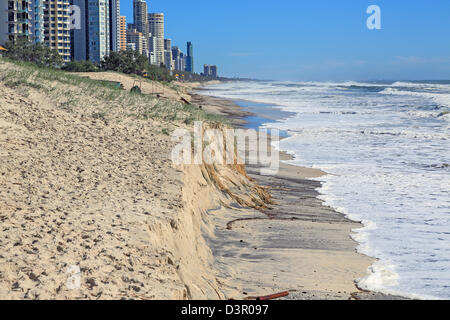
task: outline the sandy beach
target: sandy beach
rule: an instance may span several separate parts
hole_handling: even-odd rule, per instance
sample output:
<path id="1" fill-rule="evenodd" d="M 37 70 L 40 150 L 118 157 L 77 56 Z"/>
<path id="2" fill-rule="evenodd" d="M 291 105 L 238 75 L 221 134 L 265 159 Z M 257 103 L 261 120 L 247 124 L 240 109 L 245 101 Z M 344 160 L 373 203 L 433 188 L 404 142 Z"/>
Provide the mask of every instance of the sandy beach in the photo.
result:
<path id="1" fill-rule="evenodd" d="M 317 200 L 317 183 L 307 178 L 322 175 L 321 171 L 282 164 L 277 176 L 259 176 L 258 167 L 234 165 L 173 165 L 170 154 L 175 144 L 169 133 L 177 128 L 191 129 L 190 120 L 210 116 L 205 111 L 226 116 L 235 126 L 242 126 L 250 113 L 231 101 L 189 93 L 197 84 L 162 86 L 148 81 L 143 82 L 143 96 L 128 93 L 134 81 L 132 77 L 110 73 L 100 73 L 73 75 L 0 61 L 0 222 L 0 299 L 243 299 L 288 290 L 290 299 L 358 299 L 387 297 L 359 291 L 354 284 L 355 279 L 365 276 L 372 259 L 355 252 L 356 243 L 350 239 L 351 230 L 360 227 Z M 96 80 L 121 81 L 126 90 L 113 89 Z M 161 96 L 155 97 L 155 86 Z"/>
<path id="2" fill-rule="evenodd" d="M 0 258 L 0 299 L 226 299 L 210 267 L 210 261 L 214 258 L 201 235 L 204 212 L 218 203 L 231 201 L 232 188 L 226 196 L 213 183 L 205 181 L 209 174 L 214 175 L 215 169 L 198 166 L 191 168 L 174 167 L 169 157 L 174 144 L 167 132 L 183 125 L 181 120 L 173 119 L 172 107 L 181 109 L 180 95 L 166 87 L 166 92 L 172 92 L 177 99 L 165 102 L 152 96 L 131 95 L 126 91 L 114 90 L 96 82 L 59 72 L 20 66 L 1 61 L 2 77 L 0 83 L 0 158 L 0 217 L 1 221 Z M 222 168 L 221 173 L 229 182 L 246 189 L 249 195 L 242 192 L 234 197 L 250 202 L 259 196 L 253 195 L 256 185 L 231 168 Z M 192 111 L 179 114 L 180 118 L 191 115 Z M 77 276 L 74 287 L 68 281 Z M 198 193 L 210 195 L 198 198 Z"/>
<path id="3" fill-rule="evenodd" d="M 360 290 L 356 285 L 356 279 L 367 276 L 369 267 L 375 260 L 356 252 L 357 243 L 351 238 L 352 230 L 362 227 L 362 224 L 350 220 L 324 204 L 318 199 L 320 183 L 309 179 L 327 174 L 321 170 L 291 165 L 281 162 L 279 172 L 274 176 L 262 176 L 258 165 L 247 165 L 247 174 L 260 185 L 269 188 L 274 204 L 265 210 L 247 210 L 236 205 L 233 210 L 215 210 L 212 214 L 214 223 L 217 227 L 215 236 L 208 241 L 216 258 L 216 266 L 224 277 L 234 279 L 233 286 L 249 297 L 284 291 L 290 291 L 288 299 L 304 300 L 385 299 L 402 299 L 401 297 Z M 195 103 L 208 106 L 209 110 L 227 115 L 237 127 L 248 127 L 245 117 L 256 117 L 262 120 L 277 120 L 273 116 L 273 110 L 269 112 L 264 108 L 248 110 L 227 99 L 201 95 L 201 90 L 191 94 Z M 281 151 L 280 160 L 291 160 L 293 157 Z M 279 112 L 280 117 L 287 115 Z"/>

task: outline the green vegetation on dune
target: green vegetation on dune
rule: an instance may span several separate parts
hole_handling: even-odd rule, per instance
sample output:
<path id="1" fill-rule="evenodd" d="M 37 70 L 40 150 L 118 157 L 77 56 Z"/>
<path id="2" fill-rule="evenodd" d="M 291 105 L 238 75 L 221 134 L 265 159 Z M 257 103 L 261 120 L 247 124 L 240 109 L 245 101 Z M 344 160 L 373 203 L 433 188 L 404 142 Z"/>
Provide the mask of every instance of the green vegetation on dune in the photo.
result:
<path id="1" fill-rule="evenodd" d="M 164 66 L 155 66 L 150 64 L 147 57 L 131 50 L 116 52 L 112 52 L 106 57 L 99 64 L 95 64 L 90 61 L 76 61 L 66 62 L 62 59 L 57 50 L 49 48 L 49 47 L 39 43 L 33 43 L 24 38 L 20 38 L 7 42 L 5 46 L 7 50 L 5 56 L 13 60 L 27 62 L 31 62 L 40 66 L 51 67 L 73 72 L 117 71 L 122 73 L 148 77 L 151 80 L 170 82 L 176 80 Z"/>
<path id="2" fill-rule="evenodd" d="M 13 60 L 28 62 L 31 62 L 38 65 L 48 67 L 59 67 L 64 64 L 64 60 L 62 58 L 59 54 L 57 50 L 49 48 L 49 47 L 40 43 L 34 43 L 30 42 L 27 38 L 20 37 L 13 41 L 9 41 L 5 44 L 6 52 L 6 56 Z"/>
<path id="3" fill-rule="evenodd" d="M 75 75 L 53 68 L 39 66 L 32 63 L 2 58 L 0 62 L 0 82 L 7 87 L 20 90 L 21 94 L 26 94 L 27 88 L 43 93 L 53 100 L 58 102 L 58 107 L 68 112 L 81 112 L 89 107 L 90 114 L 94 119 L 115 120 L 120 121 L 124 117 L 144 120 L 153 119 L 172 123 L 183 122 L 188 125 L 194 121 L 204 121 L 220 123 L 228 122 L 224 117 L 214 114 L 208 113 L 194 105 L 190 105 L 174 101 L 159 99 L 153 95 L 139 94 L 133 94 L 128 91 L 120 89 L 109 81 L 101 81 Z"/>
<path id="4" fill-rule="evenodd" d="M 94 64 L 90 61 L 72 61 L 65 64 L 62 68 L 63 70 L 71 72 L 96 72 L 101 70 Z"/>
<path id="5" fill-rule="evenodd" d="M 115 52 L 111 52 L 109 56 L 105 57 L 99 68 L 105 71 L 115 71 L 127 74 L 132 74 L 140 76 L 144 76 L 152 80 L 170 82 L 175 79 L 166 68 L 158 66 L 150 65 L 147 57 L 139 54 L 139 52 L 127 50 L 128 51 Z"/>

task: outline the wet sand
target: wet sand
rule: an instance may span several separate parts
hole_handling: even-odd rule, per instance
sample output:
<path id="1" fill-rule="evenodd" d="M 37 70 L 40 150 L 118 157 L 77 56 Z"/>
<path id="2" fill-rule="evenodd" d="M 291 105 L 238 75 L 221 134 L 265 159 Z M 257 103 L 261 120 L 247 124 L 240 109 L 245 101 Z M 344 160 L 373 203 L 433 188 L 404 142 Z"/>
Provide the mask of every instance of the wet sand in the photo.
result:
<path id="1" fill-rule="evenodd" d="M 151 115 L 151 111 L 167 112 L 159 103 L 163 98 L 169 107 L 191 99 L 184 89 L 193 88 L 194 84 L 161 88 L 150 82 L 142 82 L 143 96 L 129 95 L 127 91 L 117 91 L 55 71 L 51 77 L 39 69 L 0 61 L 3 78 L 0 82 L 0 216 L 2 237 L 0 243 L 0 299 L 238 299 L 291 289 L 290 299 L 343 299 L 360 296 L 353 282 L 356 277 L 362 276 L 372 260 L 355 253 L 355 243 L 349 239 L 350 229 L 359 225 L 345 219 L 322 205 L 316 197 L 316 183 L 306 179 L 322 171 L 284 165 L 277 176 L 261 177 L 255 166 L 247 168 L 252 180 L 245 175 L 243 166 L 184 165 L 175 167 L 170 158 L 175 144 L 167 133 L 175 127 L 188 128 L 181 120 L 173 123 Z M 235 125 L 250 125 L 247 117 L 272 119 L 274 112 L 255 115 L 230 101 L 199 97 L 200 105 L 229 117 Z M 108 72 L 82 75 L 98 80 L 119 80 L 127 90 L 135 82 L 133 77 Z M 269 208 L 257 211 L 269 198 L 266 190 L 255 184 L 270 186 L 275 203 Z M 156 90 L 163 92 L 158 99 L 151 98 Z"/>
<path id="2" fill-rule="evenodd" d="M 213 252 L 215 259 L 215 267 L 219 272 L 219 276 L 232 282 L 232 292 L 242 292 L 238 299 L 254 296 L 259 296 L 284 291 L 290 291 L 288 299 L 304 300 L 319 299 L 345 300 L 350 299 L 399 299 L 399 298 L 378 293 L 361 291 L 356 285 L 356 280 L 367 275 L 368 268 L 375 260 L 356 251 L 357 244 L 351 237 L 352 230 L 363 226 L 359 223 L 350 220 L 326 205 L 318 198 L 320 182 L 308 179 L 324 175 L 323 171 L 291 165 L 281 162 L 278 174 L 274 176 L 262 176 L 258 165 L 247 165 L 247 174 L 260 185 L 268 187 L 275 203 L 269 208 L 261 210 L 248 210 L 235 203 L 232 210 L 221 208 L 209 211 L 209 216 L 217 227 L 214 236 L 207 237 L 207 241 Z M 201 105 L 207 110 L 227 115 L 235 126 L 253 127 L 254 123 L 246 120 L 255 118 L 273 120 L 275 113 L 262 107 L 260 113 L 254 114 L 259 110 L 252 108 L 251 112 L 230 100 L 194 94 L 192 98 L 193 103 Z M 288 160 L 291 156 L 282 152 L 279 159 Z"/>

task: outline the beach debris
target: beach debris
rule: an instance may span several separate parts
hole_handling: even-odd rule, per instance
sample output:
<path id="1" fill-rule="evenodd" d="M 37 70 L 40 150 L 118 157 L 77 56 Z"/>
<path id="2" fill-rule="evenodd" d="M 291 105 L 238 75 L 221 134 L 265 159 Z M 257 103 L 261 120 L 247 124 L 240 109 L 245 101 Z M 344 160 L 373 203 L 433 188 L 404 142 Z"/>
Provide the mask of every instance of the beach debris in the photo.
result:
<path id="1" fill-rule="evenodd" d="M 261 300 L 261 301 L 277 299 L 280 298 L 285 297 L 289 295 L 289 292 L 287 291 L 283 291 L 285 292 L 282 292 L 266 296 L 259 297 L 255 300 Z"/>
<path id="2" fill-rule="evenodd" d="M 136 93 L 141 94 L 142 92 L 142 81 L 140 80 L 134 80 L 133 85 L 130 91 L 133 93 Z"/>
<path id="3" fill-rule="evenodd" d="M 183 103 L 190 105 L 191 104 L 188 100 L 183 97 L 180 98 Z"/>
<path id="4" fill-rule="evenodd" d="M 97 285 L 94 279 L 92 278 L 90 278 L 86 280 L 86 284 L 88 285 L 90 291 L 91 290 L 96 286 L 97 286 Z"/>
<path id="5" fill-rule="evenodd" d="M 289 293 L 288 291 L 284 291 L 284 292 L 277 293 L 265 296 L 249 297 L 245 298 L 245 300 L 251 300 L 264 301 L 277 299 L 285 297 L 289 295 Z"/>

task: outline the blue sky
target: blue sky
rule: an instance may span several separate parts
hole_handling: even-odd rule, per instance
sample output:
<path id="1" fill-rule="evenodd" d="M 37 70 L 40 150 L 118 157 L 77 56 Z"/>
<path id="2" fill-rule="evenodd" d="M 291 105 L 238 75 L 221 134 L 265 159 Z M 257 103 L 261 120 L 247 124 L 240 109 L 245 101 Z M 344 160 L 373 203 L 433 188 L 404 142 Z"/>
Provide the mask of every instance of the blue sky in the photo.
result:
<path id="1" fill-rule="evenodd" d="M 218 64 L 220 75 L 268 79 L 291 80 L 397 80 L 450 79 L 450 0 L 444 0 L 298 0 L 189 0 L 147 0 L 150 12 L 164 12 L 166 21 L 166 38 L 170 38 L 185 51 L 186 41 L 193 41 L 196 71 L 202 71 L 203 64 Z M 382 30 L 369 30 L 366 26 L 366 21 L 369 16 L 366 12 L 368 5 L 378 5 L 381 9 Z M 122 15 L 127 15 L 127 22 L 132 22 L 132 0 L 121 0 Z"/>

